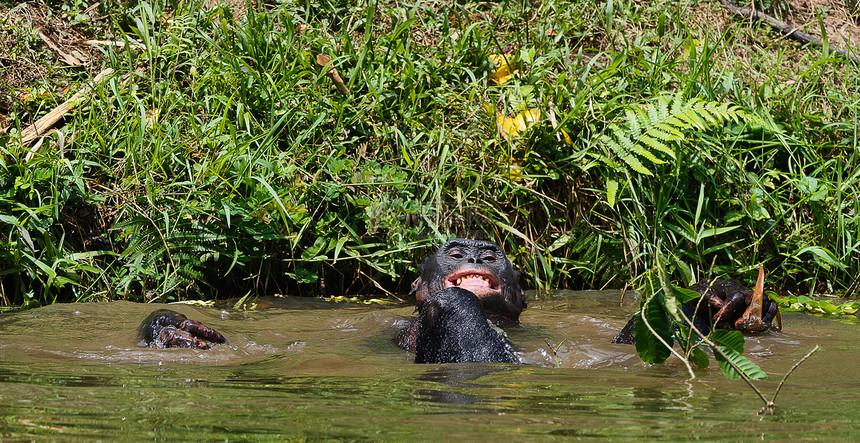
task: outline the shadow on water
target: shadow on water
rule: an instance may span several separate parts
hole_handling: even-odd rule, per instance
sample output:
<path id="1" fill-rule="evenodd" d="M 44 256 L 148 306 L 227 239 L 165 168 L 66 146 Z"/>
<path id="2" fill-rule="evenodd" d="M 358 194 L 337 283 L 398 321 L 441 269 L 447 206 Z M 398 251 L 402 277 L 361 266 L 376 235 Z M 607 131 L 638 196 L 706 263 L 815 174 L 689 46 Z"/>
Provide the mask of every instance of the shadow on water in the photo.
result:
<path id="1" fill-rule="evenodd" d="M 679 361 L 650 367 L 638 360 L 632 347 L 608 343 L 638 304 L 633 298 L 621 303 L 618 291 L 559 292 L 531 301 L 519 327 L 508 331 L 528 365 L 465 364 L 459 365 L 417 365 L 393 344 L 393 337 L 414 310 L 409 306 L 371 307 L 301 298 L 261 299 L 255 312 L 173 305 L 169 307 L 222 331 L 229 342 L 206 351 L 183 349 L 154 350 L 137 346 L 135 328 L 148 313 L 163 306 L 126 303 L 55 305 L 35 310 L 0 315 L 0 439 L 50 440 L 70 438 L 116 440 L 121 438 L 189 440 L 261 439 L 352 439 L 401 440 L 441 438 L 539 440 L 565 438 L 608 440 L 720 439 L 725 440 L 849 439 L 857 436 L 860 414 L 856 404 L 858 351 L 854 343 L 860 331 L 856 318 L 837 320 L 797 314 L 783 314 L 785 331 L 747 338 L 746 353 L 772 377 L 756 383 L 765 394 L 772 393 L 784 373 L 817 343 L 824 348 L 794 373 L 778 399 L 776 416 L 757 417 L 760 401 L 742 382 L 725 380 L 714 363 L 691 381 Z"/>

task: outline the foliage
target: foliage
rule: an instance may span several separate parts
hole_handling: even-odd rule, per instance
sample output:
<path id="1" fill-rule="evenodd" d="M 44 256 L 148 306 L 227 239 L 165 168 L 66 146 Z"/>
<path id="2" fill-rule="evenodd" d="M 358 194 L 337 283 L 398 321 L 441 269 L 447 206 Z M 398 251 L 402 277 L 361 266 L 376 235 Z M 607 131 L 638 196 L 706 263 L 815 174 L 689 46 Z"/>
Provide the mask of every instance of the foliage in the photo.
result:
<path id="1" fill-rule="evenodd" d="M 857 109 L 860 74 L 847 62 L 806 50 L 785 58 L 787 40 L 754 50 L 749 43 L 769 39 L 766 31 L 733 23 L 726 29 L 692 20 L 691 5 L 674 2 L 636 3 L 568 1 L 435 4 L 426 2 L 335 1 L 209 6 L 199 1 L 106 1 L 92 9 L 83 1 L 53 0 L 44 7 L 96 40 L 114 40 L 124 45 L 100 45 L 89 70 L 63 67 L 31 32 L 9 22 L 0 26 L 0 37 L 15 44 L 3 60 L 39 59 L 45 74 L 26 86 L 28 94 L 0 107 L 6 131 L 0 137 L 0 292 L 3 305 L 37 305 L 56 301 L 112 299 L 159 300 L 234 297 L 245 294 L 368 295 L 407 291 L 419 259 L 450 236 L 490 238 L 502 243 L 532 288 L 645 286 L 660 256 L 669 279 L 686 284 L 706 274 L 742 276 L 764 263 L 773 287 L 804 292 L 853 293 L 860 270 L 860 214 Z M 105 66 L 117 71 L 43 140 L 37 156 L 25 162 L 29 147 L 19 143 L 21 130 L 71 95 Z M 493 82 L 493 54 L 509 54 L 509 80 Z M 528 114 L 520 133 L 500 132 L 498 120 Z M 331 74 L 317 63 L 317 54 L 328 55 L 347 91 L 334 87 Z M 653 315 L 670 315 L 658 294 Z"/>
<path id="2" fill-rule="evenodd" d="M 743 355 L 744 338 L 740 332 L 714 329 L 705 338 L 691 326 L 691 319 L 686 317 L 680 307 L 683 303 L 700 298 L 695 291 L 676 287 L 668 282 L 665 269 L 658 257 L 653 269 L 642 276 L 643 294 L 640 311 L 635 317 L 634 340 L 637 352 L 642 360 L 647 363 L 663 363 L 672 353 L 689 363 L 701 368 L 709 367 L 709 356 L 701 349 L 705 347 L 710 348 L 723 374 L 730 379 L 740 379 L 742 375 L 750 379 L 763 379 L 768 377 L 762 369 Z M 676 341 L 681 346 L 681 352 L 675 352 L 673 348 Z"/>
<path id="3" fill-rule="evenodd" d="M 769 295 L 781 305 L 783 310 L 829 315 L 856 315 L 860 309 L 860 302 L 856 301 L 834 304 L 828 300 L 815 300 L 807 296 L 798 296 L 792 295 L 785 297 L 780 297 L 774 294 Z"/>
<path id="4" fill-rule="evenodd" d="M 656 103 L 643 106 L 634 105 L 625 110 L 625 118 L 622 124 L 610 124 L 603 134 L 599 134 L 596 139 L 604 148 L 605 153 L 595 156 L 609 167 L 609 171 L 622 176 L 629 176 L 633 172 L 653 177 L 655 175 L 641 160 L 658 165 L 667 163 L 657 155 L 665 155 L 676 161 L 675 150 L 672 145 L 686 140 L 685 131 L 705 131 L 714 126 L 719 126 L 727 122 L 737 123 L 743 120 L 751 121 L 764 126 L 763 120 L 745 112 L 737 106 L 718 102 L 710 102 L 694 97 L 690 100 L 685 100 L 682 91 L 678 91 L 672 96 L 662 95 L 657 97 Z M 615 205 L 620 182 L 614 178 L 606 178 L 606 197 L 610 207 Z"/>

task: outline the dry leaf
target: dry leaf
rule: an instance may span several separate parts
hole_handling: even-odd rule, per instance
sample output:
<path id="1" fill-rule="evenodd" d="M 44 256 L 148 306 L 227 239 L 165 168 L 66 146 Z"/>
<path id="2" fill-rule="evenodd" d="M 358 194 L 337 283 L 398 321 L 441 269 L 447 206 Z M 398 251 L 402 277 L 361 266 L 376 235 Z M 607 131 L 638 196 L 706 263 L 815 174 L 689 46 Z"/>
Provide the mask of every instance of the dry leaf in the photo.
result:
<path id="1" fill-rule="evenodd" d="M 349 95 L 349 90 L 345 83 L 335 68 L 331 67 L 331 58 L 325 54 L 318 54 L 316 57 L 317 64 L 325 69 L 328 69 L 326 73 L 329 77 L 337 90 L 344 95 Z"/>

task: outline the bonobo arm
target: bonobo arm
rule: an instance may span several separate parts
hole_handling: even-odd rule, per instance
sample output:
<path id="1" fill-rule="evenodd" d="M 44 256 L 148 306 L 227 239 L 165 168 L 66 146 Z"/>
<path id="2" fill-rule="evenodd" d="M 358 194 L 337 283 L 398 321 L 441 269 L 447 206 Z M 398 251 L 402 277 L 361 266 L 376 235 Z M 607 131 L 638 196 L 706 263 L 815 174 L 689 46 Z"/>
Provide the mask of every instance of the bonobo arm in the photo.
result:
<path id="1" fill-rule="evenodd" d="M 479 299 L 469 291 L 459 288 L 449 288 L 428 297 L 420 309 L 417 319 L 417 331 L 415 363 L 453 363 L 476 362 L 520 363 L 506 337 L 502 336 L 492 327 L 483 314 Z"/>
<path id="2" fill-rule="evenodd" d="M 713 281 L 703 280 L 689 287 L 702 295 L 702 299 L 691 300 L 681 306 L 683 312 L 693 323 L 702 334 L 708 335 L 713 328 L 736 330 L 749 333 L 760 333 L 765 332 L 773 326 L 773 320 L 779 316 L 778 304 L 762 293 L 760 314 L 752 313 L 756 307 L 753 297 L 753 291 L 745 287 L 735 279 L 719 279 Z M 633 344 L 635 315 L 611 342 Z"/>
<path id="3" fill-rule="evenodd" d="M 226 338 L 217 331 L 187 317 L 177 312 L 165 309 L 161 309 L 153 312 L 143 320 L 138 329 L 138 336 L 142 343 L 149 347 L 157 348 L 180 347 L 202 349 L 209 349 L 210 345 L 203 340 L 219 343 L 226 343 Z"/>
<path id="4" fill-rule="evenodd" d="M 519 315 L 526 307 L 524 292 L 518 284 L 518 274 L 499 246 L 490 242 L 464 239 L 455 239 L 446 243 L 435 253 L 427 258 L 420 266 L 420 276 L 413 282 L 411 294 L 415 295 L 415 301 L 419 310 L 430 297 L 448 288 L 462 288 L 477 297 L 484 315 L 498 326 L 505 327 L 518 324 Z M 416 317 L 399 334 L 396 341 L 399 347 L 409 352 L 415 352 L 416 335 L 418 330 L 418 321 Z"/>

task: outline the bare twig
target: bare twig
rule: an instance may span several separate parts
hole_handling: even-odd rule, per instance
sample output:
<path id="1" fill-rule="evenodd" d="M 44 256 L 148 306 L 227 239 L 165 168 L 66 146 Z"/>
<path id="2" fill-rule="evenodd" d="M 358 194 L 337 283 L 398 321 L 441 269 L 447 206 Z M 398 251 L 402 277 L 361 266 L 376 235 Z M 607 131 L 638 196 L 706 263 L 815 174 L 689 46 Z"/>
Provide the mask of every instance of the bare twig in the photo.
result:
<path id="1" fill-rule="evenodd" d="M 824 45 L 823 41 L 819 38 L 806 33 L 779 20 L 765 13 L 746 7 L 741 7 L 728 0 L 719 0 L 723 7 L 735 15 L 742 18 L 747 19 L 753 18 L 765 22 L 775 30 L 788 37 L 804 44 L 811 44 L 816 47 L 821 47 Z M 850 52 L 831 43 L 828 50 L 856 63 L 860 63 L 860 56 L 857 55 L 857 51 Z"/>
<path id="2" fill-rule="evenodd" d="M 778 385 L 771 399 L 758 413 L 758 415 L 772 415 L 775 407 L 775 400 L 786 380 L 795 370 L 801 364 L 808 359 L 811 355 L 819 350 L 821 346 L 817 345 L 815 347 L 797 362 L 785 375 Z"/>

